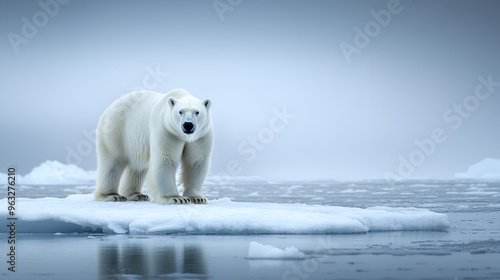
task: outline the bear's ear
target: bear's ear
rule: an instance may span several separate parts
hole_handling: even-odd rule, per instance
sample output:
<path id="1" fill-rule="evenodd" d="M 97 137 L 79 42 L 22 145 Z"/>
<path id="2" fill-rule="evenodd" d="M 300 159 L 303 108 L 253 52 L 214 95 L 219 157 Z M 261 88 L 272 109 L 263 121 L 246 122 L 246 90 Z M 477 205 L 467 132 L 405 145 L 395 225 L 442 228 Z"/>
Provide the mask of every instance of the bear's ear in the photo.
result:
<path id="1" fill-rule="evenodd" d="M 174 106 L 177 102 L 177 100 L 175 98 L 171 97 L 169 97 L 167 101 L 169 106 L 171 107 L 169 108 L 173 108 Z"/>
<path id="2" fill-rule="evenodd" d="M 212 103 L 210 99 L 206 98 L 208 99 L 203 100 L 202 102 L 206 108 L 208 110 L 209 110 L 211 106 L 211 102 Z"/>

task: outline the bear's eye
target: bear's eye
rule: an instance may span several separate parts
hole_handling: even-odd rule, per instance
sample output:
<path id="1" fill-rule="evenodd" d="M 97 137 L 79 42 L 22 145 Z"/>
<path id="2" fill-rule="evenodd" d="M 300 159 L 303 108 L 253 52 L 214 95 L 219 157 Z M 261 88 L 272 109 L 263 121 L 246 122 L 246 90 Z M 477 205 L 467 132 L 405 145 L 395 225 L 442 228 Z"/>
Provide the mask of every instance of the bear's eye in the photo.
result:
<path id="1" fill-rule="evenodd" d="M 179 111 L 179 115 L 182 115 L 184 113 L 181 111 Z"/>
<path id="2" fill-rule="evenodd" d="M 199 115 L 199 111 L 196 111 L 195 114 L 196 115 L 198 116 Z"/>

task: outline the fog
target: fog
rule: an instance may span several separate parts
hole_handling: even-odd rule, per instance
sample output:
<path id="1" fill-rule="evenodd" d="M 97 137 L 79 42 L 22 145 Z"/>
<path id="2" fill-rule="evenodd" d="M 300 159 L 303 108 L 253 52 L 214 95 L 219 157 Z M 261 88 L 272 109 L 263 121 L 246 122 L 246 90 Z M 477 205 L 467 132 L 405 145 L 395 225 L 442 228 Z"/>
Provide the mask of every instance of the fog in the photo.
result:
<path id="1" fill-rule="evenodd" d="M 211 98 L 216 140 L 213 153 L 211 173 L 261 177 L 271 180 L 295 180 L 384 178 L 389 174 L 405 178 L 425 177 L 434 178 L 451 177 L 484 158 L 500 158 L 500 68 L 499 2 L 495 1 L 140 1 L 70 1 L 66 3 L 44 0 L 39 1 L 1 1 L 0 6 L 1 91 L 2 97 L 0 150 L 0 166 L 16 165 L 19 173 L 24 174 L 47 159 L 75 164 L 87 170 L 96 170 L 94 131 L 100 115 L 115 99 L 133 90 L 146 89 L 165 93 L 174 88 L 184 88 L 200 99 Z"/>

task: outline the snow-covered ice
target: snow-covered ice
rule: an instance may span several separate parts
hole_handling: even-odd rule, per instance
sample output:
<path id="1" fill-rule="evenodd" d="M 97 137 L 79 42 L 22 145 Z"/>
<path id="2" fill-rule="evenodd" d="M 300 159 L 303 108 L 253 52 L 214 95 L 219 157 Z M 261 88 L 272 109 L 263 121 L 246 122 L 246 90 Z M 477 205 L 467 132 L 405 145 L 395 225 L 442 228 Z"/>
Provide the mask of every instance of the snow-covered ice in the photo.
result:
<path id="1" fill-rule="evenodd" d="M 25 175 L 16 174 L 16 184 L 37 185 L 49 184 L 54 185 L 81 184 L 95 182 L 96 178 L 96 171 L 86 171 L 73 164 L 66 164 L 56 161 L 47 160 L 36 167 L 29 173 Z M 7 177 L 6 173 L 0 173 L 0 181 L 5 182 Z"/>
<path id="2" fill-rule="evenodd" d="M 227 198 L 213 200 L 207 205 L 161 205 L 148 202 L 131 202 L 121 203 L 95 202 L 91 194 L 79 194 L 61 198 L 41 198 L 37 199 L 19 198 L 17 202 L 20 206 L 16 213 L 19 225 L 19 232 L 33 233 L 40 232 L 92 232 L 146 234 L 175 233 L 204 234 L 309 234 L 332 233 L 362 233 L 374 231 L 394 231 L 443 230 L 449 227 L 447 215 L 433 212 L 425 209 L 411 208 L 372 207 L 364 209 L 360 208 L 297 204 L 234 202 Z M 0 218 L 5 219 L 8 215 L 6 207 L 0 210 Z M 6 199 L 2 199 L 0 203 L 6 205 Z M 7 230 L 2 228 L 0 232 Z"/>
<path id="3" fill-rule="evenodd" d="M 259 242 L 252 241 L 249 245 L 248 259 L 305 259 L 306 255 L 294 247 L 287 247 L 283 250 L 279 248 L 275 247 L 271 245 L 266 245 L 258 243 Z"/>

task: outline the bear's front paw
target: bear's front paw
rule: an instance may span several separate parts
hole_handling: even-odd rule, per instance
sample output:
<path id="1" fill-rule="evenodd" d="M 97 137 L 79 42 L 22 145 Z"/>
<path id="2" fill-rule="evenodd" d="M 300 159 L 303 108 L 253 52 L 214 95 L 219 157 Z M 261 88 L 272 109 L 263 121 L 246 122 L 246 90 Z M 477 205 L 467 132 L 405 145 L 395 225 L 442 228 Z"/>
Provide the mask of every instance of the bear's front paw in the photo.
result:
<path id="1" fill-rule="evenodd" d="M 195 204 L 206 204 L 208 203 L 208 199 L 203 196 L 197 196 L 193 197 L 190 197 L 191 201 Z"/>
<path id="2" fill-rule="evenodd" d="M 127 198 L 125 196 L 117 195 L 109 195 L 107 196 L 102 200 L 108 202 L 110 201 L 113 202 L 123 202 L 127 201 Z"/>
<path id="3" fill-rule="evenodd" d="M 179 196 L 163 196 L 159 202 L 159 203 L 164 204 L 169 204 L 167 205 L 174 204 L 188 204 L 192 203 L 192 201 L 189 197 Z"/>
<path id="4" fill-rule="evenodd" d="M 127 200 L 130 201 L 149 201 L 150 199 L 148 195 L 139 193 L 138 194 L 134 194 L 130 196 L 127 196 Z"/>

